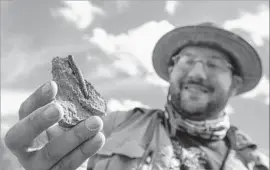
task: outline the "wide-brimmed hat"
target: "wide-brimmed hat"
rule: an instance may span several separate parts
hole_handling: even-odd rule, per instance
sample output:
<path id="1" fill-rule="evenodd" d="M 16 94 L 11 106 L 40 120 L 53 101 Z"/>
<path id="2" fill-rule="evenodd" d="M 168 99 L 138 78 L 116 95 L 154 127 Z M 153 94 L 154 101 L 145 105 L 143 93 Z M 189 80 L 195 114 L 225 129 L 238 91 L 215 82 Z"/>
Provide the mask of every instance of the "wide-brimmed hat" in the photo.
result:
<path id="1" fill-rule="evenodd" d="M 202 24 L 189 26 L 179 27 L 167 33 L 160 38 L 157 43 L 154 49 L 152 58 L 153 66 L 157 74 L 162 78 L 167 81 L 169 80 L 169 76 L 168 67 L 171 62 L 171 58 L 176 52 L 189 45 L 200 44 L 207 44 L 214 47 L 218 47 L 230 55 L 231 59 L 234 63 L 233 64 L 236 68 L 243 79 L 243 86 L 239 89 L 238 94 L 241 94 L 248 91 L 252 89 L 257 85 L 261 78 L 262 74 L 262 67 L 260 57 L 256 51 L 249 43 L 239 36 L 233 33 L 218 27 L 211 23 L 204 23 Z"/>

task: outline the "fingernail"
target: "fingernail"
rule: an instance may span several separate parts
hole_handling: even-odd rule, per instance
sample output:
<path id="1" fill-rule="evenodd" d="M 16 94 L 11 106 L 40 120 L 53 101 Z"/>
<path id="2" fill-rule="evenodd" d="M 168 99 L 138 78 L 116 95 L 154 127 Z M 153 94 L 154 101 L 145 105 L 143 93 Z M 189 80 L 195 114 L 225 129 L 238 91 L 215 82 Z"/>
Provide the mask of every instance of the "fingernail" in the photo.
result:
<path id="1" fill-rule="evenodd" d="M 54 120 L 60 116 L 58 115 L 62 112 L 59 110 L 61 106 L 57 105 L 59 104 L 53 103 L 55 104 L 50 104 L 46 110 L 45 111 L 45 115 L 48 120 Z"/>
<path id="2" fill-rule="evenodd" d="M 105 137 L 103 133 L 99 132 L 93 137 L 95 138 L 93 138 L 87 142 L 86 143 L 86 144 L 82 146 L 82 149 L 81 149 L 84 154 L 87 155 L 95 153 L 101 148 L 104 146 L 105 142 Z"/>
<path id="3" fill-rule="evenodd" d="M 47 93 L 50 91 L 51 87 L 51 82 L 47 82 L 44 86 L 43 84 L 42 91 L 42 93 L 46 94 Z"/>
<path id="4" fill-rule="evenodd" d="M 97 130 L 101 129 L 102 121 L 98 116 L 93 116 L 87 119 L 85 124 L 86 124 L 87 129 L 89 129 L 91 131 L 99 131 Z"/>
<path id="5" fill-rule="evenodd" d="M 96 143 L 101 143 L 102 144 L 101 147 L 103 145 L 106 139 L 103 133 L 102 132 L 98 132 L 96 136 L 94 137 L 93 141 L 94 145 Z"/>

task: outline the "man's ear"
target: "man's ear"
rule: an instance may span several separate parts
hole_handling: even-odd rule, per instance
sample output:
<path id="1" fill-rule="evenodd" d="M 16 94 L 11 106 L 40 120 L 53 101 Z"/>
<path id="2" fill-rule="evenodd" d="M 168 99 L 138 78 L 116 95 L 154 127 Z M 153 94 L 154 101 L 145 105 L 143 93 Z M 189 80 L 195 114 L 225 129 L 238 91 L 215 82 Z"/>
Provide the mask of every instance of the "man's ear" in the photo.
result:
<path id="1" fill-rule="evenodd" d="M 237 75 L 233 75 L 232 80 L 232 85 L 233 91 L 232 92 L 232 96 L 235 96 L 239 90 L 242 86 L 243 85 L 243 81 L 242 77 L 241 77 Z"/>
<path id="2" fill-rule="evenodd" d="M 173 65 L 169 65 L 168 70 L 168 71 L 170 75 L 173 70 Z"/>

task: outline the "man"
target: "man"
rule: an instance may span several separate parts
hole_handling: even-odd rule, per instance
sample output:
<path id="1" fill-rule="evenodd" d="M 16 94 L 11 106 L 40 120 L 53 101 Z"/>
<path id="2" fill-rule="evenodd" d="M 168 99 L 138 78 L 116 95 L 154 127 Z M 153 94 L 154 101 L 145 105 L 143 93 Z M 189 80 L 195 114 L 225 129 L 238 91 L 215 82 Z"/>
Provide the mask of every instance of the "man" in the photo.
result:
<path id="1" fill-rule="evenodd" d="M 245 135 L 235 127 L 231 125 L 227 114 L 223 110 L 230 98 L 253 89 L 259 81 L 262 75 L 262 68 L 260 59 L 256 51 L 242 38 L 232 33 L 216 27 L 209 23 L 199 25 L 176 28 L 163 36 L 157 43 L 153 52 L 153 65 L 158 75 L 170 83 L 165 110 L 136 108 L 127 112 L 118 112 L 110 113 L 102 120 L 95 116 L 82 122 L 66 133 L 54 124 L 62 117 L 61 107 L 52 102 L 57 92 L 57 85 L 53 82 L 49 82 L 34 92 L 21 106 L 19 111 L 20 121 L 11 128 L 5 138 L 6 144 L 17 157 L 21 164 L 28 170 L 46 169 L 60 170 L 75 169 L 89 157 L 88 170 L 115 170 L 147 169 L 160 170 L 164 169 L 199 170 L 210 169 L 217 170 L 221 169 L 228 170 L 262 170 L 269 169 L 268 158 L 259 152 L 256 145 Z"/>

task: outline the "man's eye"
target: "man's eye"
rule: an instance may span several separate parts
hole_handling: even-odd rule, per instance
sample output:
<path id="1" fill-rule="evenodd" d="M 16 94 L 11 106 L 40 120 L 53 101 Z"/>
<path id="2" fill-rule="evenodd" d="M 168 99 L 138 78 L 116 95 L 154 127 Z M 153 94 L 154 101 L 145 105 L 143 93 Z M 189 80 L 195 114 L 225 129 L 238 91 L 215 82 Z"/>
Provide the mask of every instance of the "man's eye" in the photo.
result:
<path id="1" fill-rule="evenodd" d="M 191 65 L 193 64 L 195 60 L 191 59 L 187 59 L 185 62 L 186 64 Z"/>
<path id="2" fill-rule="evenodd" d="M 193 64 L 195 61 L 195 59 L 189 56 L 184 55 L 180 57 L 181 62 L 187 64 Z"/>
<path id="3" fill-rule="evenodd" d="M 175 64 L 179 61 L 179 57 L 177 56 L 175 56 L 172 58 L 173 64 Z"/>
<path id="4" fill-rule="evenodd" d="M 215 68 L 219 67 L 218 63 L 211 62 L 207 62 L 207 66 L 210 68 Z"/>

